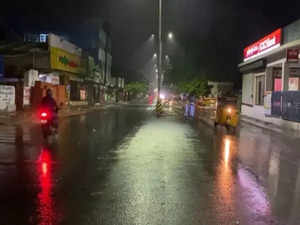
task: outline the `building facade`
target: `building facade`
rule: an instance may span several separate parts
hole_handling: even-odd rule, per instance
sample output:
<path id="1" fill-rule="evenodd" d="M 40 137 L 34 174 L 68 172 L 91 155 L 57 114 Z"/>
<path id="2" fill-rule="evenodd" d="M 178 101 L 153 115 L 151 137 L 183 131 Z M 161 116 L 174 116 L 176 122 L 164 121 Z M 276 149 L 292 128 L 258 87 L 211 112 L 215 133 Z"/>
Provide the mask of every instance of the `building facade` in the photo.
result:
<path id="1" fill-rule="evenodd" d="M 37 32 L 33 33 L 25 33 L 22 41 L 12 42 L 8 41 L 0 47 L 0 55 L 4 65 L 4 72 L 2 76 L 2 83 L 12 79 L 19 82 L 31 80 L 32 82 L 24 82 L 24 87 L 29 87 L 28 84 L 37 81 L 54 85 L 62 85 L 66 88 L 67 104 L 74 105 L 92 105 L 105 102 L 107 90 L 115 86 L 111 74 L 112 67 L 111 38 L 109 30 L 109 25 L 87 24 L 84 27 L 76 27 L 81 29 L 85 32 L 72 31 L 68 34 L 61 32 L 58 34 L 54 34 L 48 31 Z M 32 70 L 38 73 L 37 79 L 33 81 Z"/>
<path id="2" fill-rule="evenodd" d="M 278 29 L 252 44 L 244 49 L 244 57 L 243 62 L 239 64 L 239 69 L 242 74 L 243 81 L 242 94 L 242 115 L 246 116 L 266 122 L 294 129 L 300 129 L 299 123 L 300 119 L 300 63 L 299 59 L 300 45 L 300 20 L 299 20 L 287 26 Z"/>
<path id="3" fill-rule="evenodd" d="M 87 62 L 83 56 L 82 49 L 58 35 L 51 33 L 44 36 L 40 39 L 33 35 L 31 37 L 30 35 L 31 41 L 23 43 L 11 43 L 2 48 L 0 47 L 0 51 L 3 57 L 4 65 L 4 77 L 3 81 L 13 78 L 23 82 L 24 89 L 28 87 L 34 87 L 36 80 L 46 84 L 59 86 L 60 85 L 64 87 L 66 95 L 66 100 L 63 104 L 87 105 L 87 86 L 85 82 L 85 77 L 87 77 Z"/>

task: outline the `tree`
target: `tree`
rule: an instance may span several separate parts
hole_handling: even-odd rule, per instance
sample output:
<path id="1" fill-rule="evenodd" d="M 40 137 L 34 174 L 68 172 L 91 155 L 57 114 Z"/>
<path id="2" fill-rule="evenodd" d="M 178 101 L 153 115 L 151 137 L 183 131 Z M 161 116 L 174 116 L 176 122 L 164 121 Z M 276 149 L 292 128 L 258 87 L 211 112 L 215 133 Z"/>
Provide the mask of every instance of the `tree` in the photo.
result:
<path id="1" fill-rule="evenodd" d="M 132 82 L 125 85 L 125 90 L 129 93 L 131 97 L 135 97 L 139 94 L 143 94 L 144 95 L 148 93 L 148 85 L 146 83 L 140 82 Z"/>
<path id="2" fill-rule="evenodd" d="M 185 93 L 195 95 L 199 97 L 200 96 L 206 96 L 210 93 L 210 89 L 211 89 L 206 79 L 202 79 L 196 78 L 189 82 L 183 82 L 179 83 L 178 87 L 178 91 L 182 93 Z"/>

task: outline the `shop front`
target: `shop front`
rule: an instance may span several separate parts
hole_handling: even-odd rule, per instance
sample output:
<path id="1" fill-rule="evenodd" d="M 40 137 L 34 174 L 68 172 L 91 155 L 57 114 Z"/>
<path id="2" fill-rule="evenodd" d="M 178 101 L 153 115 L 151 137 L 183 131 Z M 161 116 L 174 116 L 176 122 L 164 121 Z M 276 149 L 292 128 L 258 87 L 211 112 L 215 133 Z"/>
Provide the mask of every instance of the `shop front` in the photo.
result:
<path id="1" fill-rule="evenodd" d="M 293 104 L 286 102 L 287 97 L 283 97 L 300 91 L 300 64 L 299 60 L 300 40 L 300 21 L 296 21 L 295 23 L 283 28 L 278 29 L 254 43 L 244 49 L 244 61 L 238 65 L 243 78 L 242 99 L 242 115 L 267 122 L 279 125 L 288 124 L 287 126 L 298 129 L 299 124 L 292 123 L 296 117 L 300 117 L 300 107 L 298 115 L 293 115 L 293 117 L 283 116 L 289 111 L 291 107 L 299 107 L 295 102 L 300 102 L 300 98 L 296 99 L 296 94 L 294 94 Z M 292 121 L 290 123 L 285 121 Z"/>
<path id="2" fill-rule="evenodd" d="M 60 37 L 53 34 L 49 34 L 50 61 L 50 66 L 52 70 L 59 74 L 60 79 L 60 83 L 65 86 L 68 99 L 68 103 L 71 105 L 87 105 L 87 85 L 84 81 L 83 77 L 86 73 L 85 67 L 82 58 L 82 54 L 81 49 L 69 42 L 61 39 Z"/>

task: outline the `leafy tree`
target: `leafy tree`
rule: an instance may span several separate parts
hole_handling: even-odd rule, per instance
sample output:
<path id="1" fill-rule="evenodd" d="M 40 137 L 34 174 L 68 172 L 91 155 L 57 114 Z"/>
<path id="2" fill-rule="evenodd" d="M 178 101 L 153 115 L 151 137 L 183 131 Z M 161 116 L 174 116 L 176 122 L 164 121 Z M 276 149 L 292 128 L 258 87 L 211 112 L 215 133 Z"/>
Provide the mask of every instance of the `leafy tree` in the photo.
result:
<path id="1" fill-rule="evenodd" d="M 129 91 L 130 96 L 135 97 L 139 94 L 143 94 L 144 95 L 148 93 L 148 85 L 146 83 L 140 82 L 132 82 L 125 85 L 125 89 L 128 93 Z"/>
<path id="2" fill-rule="evenodd" d="M 206 79 L 202 79 L 196 78 L 189 82 L 183 82 L 179 83 L 178 87 L 178 91 L 181 92 L 198 96 L 206 96 L 210 93 L 210 89 L 211 89 Z"/>

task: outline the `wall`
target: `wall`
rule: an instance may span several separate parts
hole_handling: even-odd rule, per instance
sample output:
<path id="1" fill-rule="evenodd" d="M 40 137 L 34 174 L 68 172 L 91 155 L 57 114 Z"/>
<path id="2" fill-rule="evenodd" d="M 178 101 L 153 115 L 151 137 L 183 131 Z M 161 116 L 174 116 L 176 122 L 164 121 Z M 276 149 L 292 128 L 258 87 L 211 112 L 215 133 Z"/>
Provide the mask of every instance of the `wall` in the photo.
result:
<path id="1" fill-rule="evenodd" d="M 242 115 L 244 115 L 257 119 L 265 121 L 266 120 L 265 115 L 265 111 L 264 106 L 253 105 L 252 107 L 250 106 L 242 105 Z"/>
<path id="2" fill-rule="evenodd" d="M 22 55 L 14 56 L 5 56 L 4 60 L 5 68 L 5 76 L 10 77 L 22 77 L 24 72 L 25 71 L 34 68 L 40 70 L 46 70 L 50 69 L 50 66 L 49 53 L 47 50 L 46 52 L 42 52 L 30 53 Z"/>
<path id="3" fill-rule="evenodd" d="M 52 47 L 62 49 L 72 54 L 80 56 L 82 55 L 82 49 L 73 44 L 59 36 L 51 33 L 51 34 L 48 35 L 48 43 L 50 47 Z"/>
<path id="4" fill-rule="evenodd" d="M 100 63 L 100 67 L 102 71 L 103 75 L 105 72 L 105 53 L 104 49 L 100 48 L 99 47 L 98 54 L 98 62 Z"/>
<path id="5" fill-rule="evenodd" d="M 0 111 L 4 111 L 11 112 L 16 110 L 15 98 L 16 94 L 15 87 L 13 86 L 4 85 L 0 85 Z"/>
<path id="6" fill-rule="evenodd" d="M 3 56 L 0 55 L 0 77 L 3 77 L 4 75 L 4 61 Z"/>
<path id="7" fill-rule="evenodd" d="M 284 44 L 300 39 L 300 20 L 298 20 L 293 23 L 285 27 L 284 26 L 283 33 L 283 42 Z"/>
<path id="8" fill-rule="evenodd" d="M 243 75 L 242 93 L 242 103 L 247 104 L 253 104 L 253 95 L 254 97 L 253 90 L 253 82 L 254 78 L 253 74 L 247 74 Z"/>
<path id="9" fill-rule="evenodd" d="M 108 82 L 112 80 L 111 73 L 112 61 L 112 57 L 108 52 L 107 57 L 107 80 Z"/>
<path id="10" fill-rule="evenodd" d="M 280 127 L 280 129 L 296 130 L 300 131 L 300 123 L 288 121 L 284 120 L 280 118 L 270 117 L 266 117 L 265 115 L 265 111 L 264 106 L 259 106 L 255 105 L 252 107 L 242 105 L 242 115 L 249 117 L 253 119 L 258 120 L 260 125 L 263 126 L 267 124 L 270 124 L 271 124 L 277 127 Z M 266 124 L 262 123 L 264 121 Z"/>
<path id="11" fill-rule="evenodd" d="M 46 95 L 46 91 L 47 89 L 51 89 L 53 93 L 53 97 L 56 101 L 59 107 L 65 106 L 67 102 L 67 96 L 66 89 L 64 85 L 54 85 L 46 83 L 40 82 L 36 82 L 36 83 L 35 87 L 32 88 L 31 97 L 31 102 L 33 107 L 37 107 L 39 106 L 41 102 L 43 97 Z"/>

